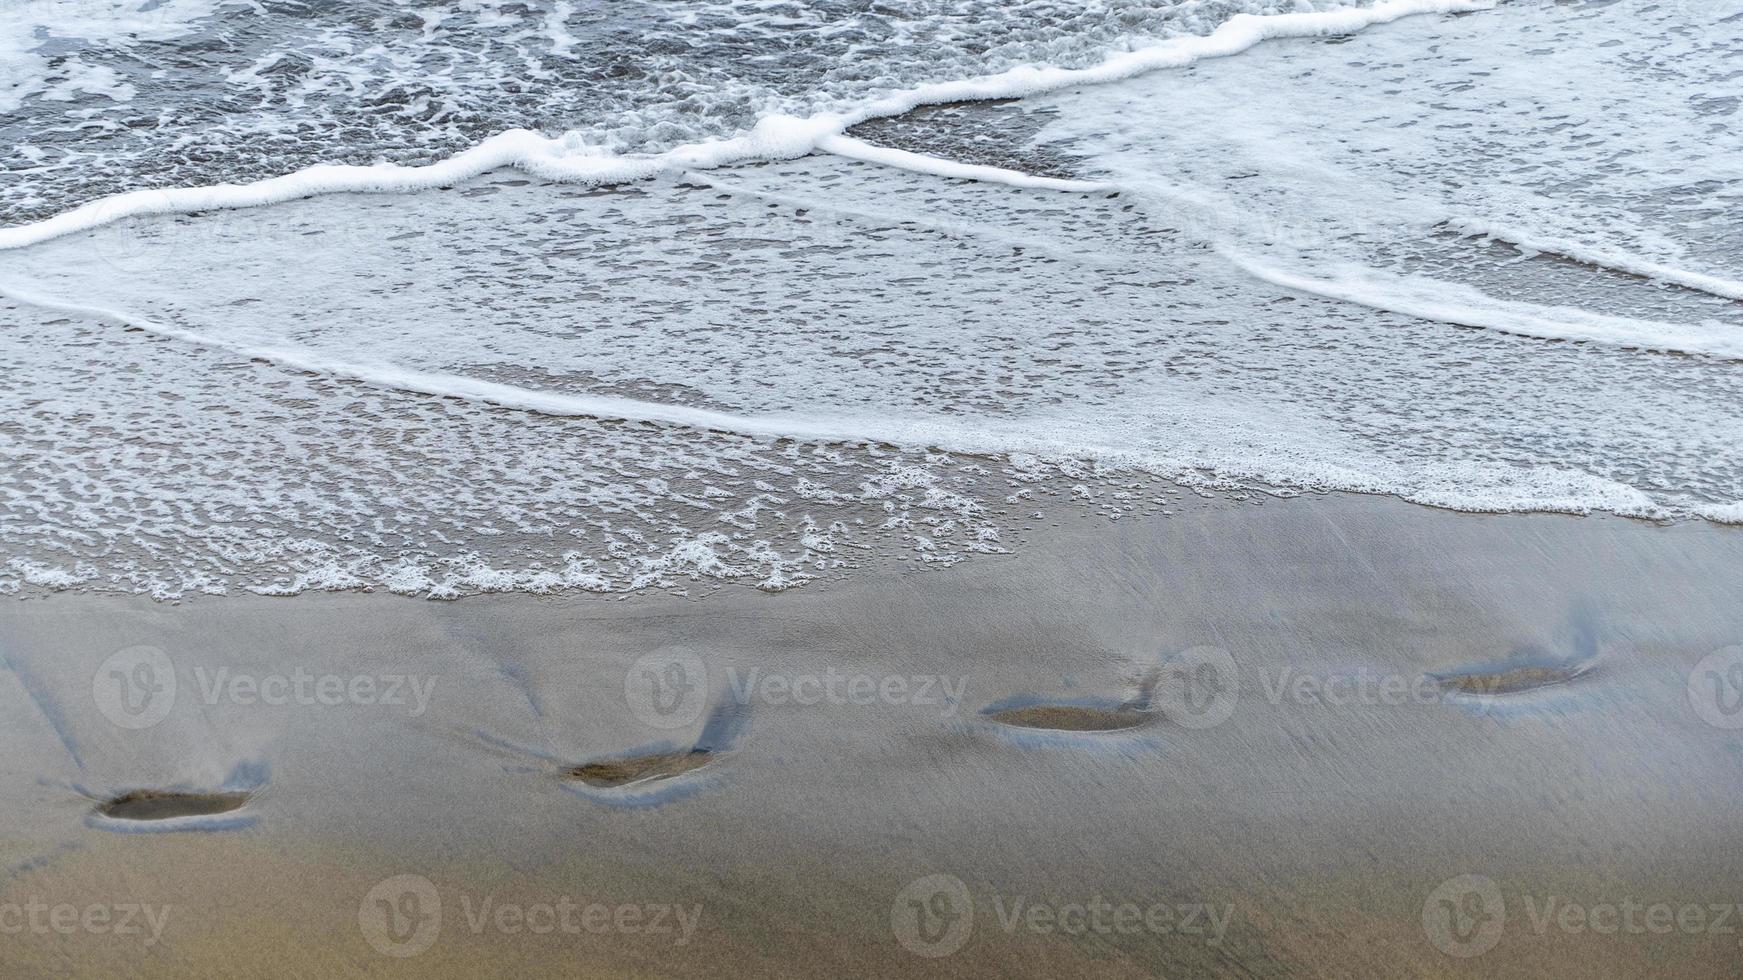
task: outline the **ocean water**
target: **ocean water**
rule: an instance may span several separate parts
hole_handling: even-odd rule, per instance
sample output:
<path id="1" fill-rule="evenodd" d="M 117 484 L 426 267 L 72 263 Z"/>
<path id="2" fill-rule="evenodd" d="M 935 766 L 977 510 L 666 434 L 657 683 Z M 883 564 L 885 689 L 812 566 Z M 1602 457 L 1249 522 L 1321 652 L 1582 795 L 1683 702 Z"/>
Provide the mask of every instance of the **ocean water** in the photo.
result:
<path id="1" fill-rule="evenodd" d="M 1035 3 L 202 3 L 11 2 L 0 35 L 0 261 L 0 590 L 109 589 L 159 596 L 365 587 L 441 597 L 496 590 L 704 590 L 735 580 L 780 590 L 885 557 L 942 565 L 1022 548 L 1023 528 L 1065 510 L 1166 513 L 1182 493 L 1357 490 L 1472 511 L 1540 510 L 1743 523 L 1743 142 L 1737 134 L 1743 14 L 1719 2 Z"/>

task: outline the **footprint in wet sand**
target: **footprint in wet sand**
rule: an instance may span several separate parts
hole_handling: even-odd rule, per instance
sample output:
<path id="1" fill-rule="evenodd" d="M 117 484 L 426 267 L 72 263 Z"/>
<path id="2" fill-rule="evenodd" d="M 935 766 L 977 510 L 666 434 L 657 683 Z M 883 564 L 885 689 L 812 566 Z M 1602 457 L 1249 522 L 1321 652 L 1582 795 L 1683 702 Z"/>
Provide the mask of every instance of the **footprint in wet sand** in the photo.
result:
<path id="1" fill-rule="evenodd" d="M 1465 666 L 1446 671 L 1427 673 L 1428 679 L 1449 694 L 1482 698 L 1495 698 L 1564 686 L 1596 670 L 1599 660 L 1597 621 L 1595 615 L 1581 606 L 1576 606 L 1562 631 L 1567 641 L 1567 650 L 1558 652 L 1534 645 L 1517 648 L 1505 659 Z"/>
<path id="2" fill-rule="evenodd" d="M 629 752 L 562 767 L 559 774 L 571 789 L 594 800 L 618 806 L 658 806 L 693 794 L 716 780 L 696 774 L 725 756 L 735 743 L 747 720 L 743 706 L 728 698 L 714 708 L 695 743 L 687 749 L 667 743 L 643 747 Z"/>
<path id="3" fill-rule="evenodd" d="M 1007 706 L 990 706 L 981 712 L 982 718 L 1007 726 L 1030 729 L 1084 733 L 1125 731 L 1146 726 L 1155 719 L 1154 713 L 1129 702 L 1100 704 L 1090 702 L 1054 703 L 1036 701 L 1032 703 Z"/>
<path id="4" fill-rule="evenodd" d="M 696 741 L 688 747 L 663 741 L 577 763 L 551 750 L 534 748 L 502 739 L 478 729 L 470 733 L 496 751 L 508 755 L 516 761 L 504 766 L 504 771 L 551 776 L 572 793 L 613 806 L 656 806 L 683 798 L 720 782 L 713 774 L 699 772 L 726 759 L 748 719 L 744 707 L 729 699 L 714 707 Z"/>
<path id="5" fill-rule="evenodd" d="M 130 821 L 155 821 L 191 817 L 201 817 L 232 812 L 240 809 L 250 800 L 251 794 L 243 791 L 206 793 L 150 790 L 131 790 L 100 803 L 95 811 L 107 818 Z"/>
<path id="6" fill-rule="evenodd" d="M 695 743 L 687 749 L 664 743 L 561 768 L 560 774 L 571 788 L 591 798 L 615 805 L 658 805 L 690 795 L 711 781 L 695 774 L 724 756 L 734 745 L 746 722 L 745 708 L 729 698 L 715 706 Z"/>
<path id="7" fill-rule="evenodd" d="M 591 762 L 567 768 L 562 772 L 565 778 L 577 780 L 593 787 L 613 788 L 678 777 L 701 768 L 710 762 L 714 753 L 704 748 L 694 748 L 688 751 L 656 752 Z"/>
<path id="8" fill-rule="evenodd" d="M 1051 699 L 1033 695 L 1017 695 L 987 706 L 979 712 L 981 718 L 1018 733 L 1026 731 L 1041 735 L 1052 733 L 1092 736 L 1129 732 L 1150 726 L 1161 717 L 1153 704 L 1160 671 L 1152 668 L 1145 672 L 1132 696 L 1122 700 L 1094 696 L 1075 698 Z"/>
<path id="9" fill-rule="evenodd" d="M 134 787 L 99 793 L 75 784 L 72 788 L 95 804 L 86 818 L 87 826 L 122 833 L 225 830 L 251 825 L 255 815 L 245 809 L 267 782 L 268 770 L 263 762 L 245 762 L 235 766 L 217 789 L 197 789 L 184 784 L 164 788 Z"/>
<path id="10" fill-rule="evenodd" d="M 1568 683 L 1593 670 L 1596 665 L 1589 663 L 1514 663 L 1502 662 L 1448 672 L 1429 675 L 1430 679 L 1444 690 L 1453 693 L 1478 696 L 1496 696 L 1520 693 Z"/>
<path id="11" fill-rule="evenodd" d="M 1155 724 L 1161 717 L 1149 706 L 1150 692 L 1147 684 L 1136 697 L 1124 700 L 1093 697 L 1056 699 L 1025 695 L 1005 699 L 981 709 L 979 718 L 1004 739 L 1024 747 L 1067 745 L 1080 748 L 1096 745 L 1132 747 L 1135 739 L 1143 741 L 1141 732 Z"/>

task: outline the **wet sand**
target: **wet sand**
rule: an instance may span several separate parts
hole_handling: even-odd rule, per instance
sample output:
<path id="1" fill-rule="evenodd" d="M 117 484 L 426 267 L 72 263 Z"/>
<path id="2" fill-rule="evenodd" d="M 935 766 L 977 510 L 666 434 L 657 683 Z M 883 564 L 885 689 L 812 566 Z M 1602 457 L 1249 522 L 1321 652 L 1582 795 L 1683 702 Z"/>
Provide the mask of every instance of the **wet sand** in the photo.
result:
<path id="1" fill-rule="evenodd" d="M 1743 796 L 1743 732 L 1728 647 L 1743 642 L 1743 528 L 1588 517 L 1455 514 L 1373 497 L 1197 501 L 1174 516 L 1040 526 L 1017 552 L 938 570 L 880 567 L 777 595 L 733 588 L 702 598 L 499 595 L 435 602 L 378 594 L 200 598 L 180 605 L 71 593 L 8 603 L 0 614 L 0 827 L 0 972 L 8 977 L 1059 976 L 1734 976 L 1743 959 L 1743 862 L 1733 845 Z"/>

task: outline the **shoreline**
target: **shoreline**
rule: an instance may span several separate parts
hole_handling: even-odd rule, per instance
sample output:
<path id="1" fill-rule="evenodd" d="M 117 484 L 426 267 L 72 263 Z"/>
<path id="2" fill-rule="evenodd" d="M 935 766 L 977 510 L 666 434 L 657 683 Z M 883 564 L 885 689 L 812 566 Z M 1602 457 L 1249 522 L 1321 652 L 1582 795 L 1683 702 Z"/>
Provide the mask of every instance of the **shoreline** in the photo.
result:
<path id="1" fill-rule="evenodd" d="M 1082 502 L 1058 497 L 1008 505 L 996 512 L 1014 543 L 1002 551 L 966 555 L 936 567 L 901 549 L 864 558 L 863 564 L 827 569 L 796 584 L 771 588 L 751 582 L 754 574 L 724 579 L 696 573 L 677 573 L 671 583 L 623 590 L 565 586 L 545 590 L 523 587 L 442 595 L 394 591 L 382 585 L 339 588 L 309 586 L 291 593 L 242 590 L 218 593 L 188 592 L 160 598 L 148 592 L 89 587 L 83 582 L 65 588 L 26 582 L 17 591 L 0 595 L 0 602 L 37 603 L 59 599 L 110 601 L 143 600 L 147 605 L 174 608 L 189 603 L 304 599 L 319 596 L 389 596 L 442 604 L 496 597 L 520 597 L 558 602 L 669 599 L 709 600 L 717 596 L 743 597 L 805 594 L 845 587 L 863 578 L 913 573 L 939 574 L 957 571 L 958 566 L 1023 560 L 1025 551 L 1046 547 L 1049 537 L 1114 534 L 1122 524 L 1202 519 L 1194 512 L 1248 508 L 1304 506 L 1318 500 L 1337 508 L 1366 506 L 1436 514 L 1438 521 L 1451 518 L 1590 521 L 1652 529 L 1711 528 L 1714 534 L 1743 533 L 1743 521 L 1701 512 L 1664 517 L 1599 510 L 1475 510 L 1407 499 L 1395 493 L 1340 490 L 1277 490 L 1260 487 L 1204 489 L 1140 471 L 1129 475 L 1169 489 L 1167 504 L 1151 501 L 1112 517 Z M 1025 520 L 1011 512 L 1039 505 L 1048 508 Z"/>

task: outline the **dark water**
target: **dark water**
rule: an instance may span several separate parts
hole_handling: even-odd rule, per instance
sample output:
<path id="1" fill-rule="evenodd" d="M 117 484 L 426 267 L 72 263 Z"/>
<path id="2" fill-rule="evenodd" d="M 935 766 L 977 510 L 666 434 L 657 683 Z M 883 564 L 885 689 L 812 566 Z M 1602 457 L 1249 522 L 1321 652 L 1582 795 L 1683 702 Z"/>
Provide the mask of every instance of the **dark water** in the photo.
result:
<path id="1" fill-rule="evenodd" d="M 1075 67 L 1100 61 L 1108 51 L 1182 33 L 1205 33 L 1236 12 L 1270 12 L 1298 7 L 1282 0 L 998 1 L 829 0 L 825 2 L 517 2 L 430 3 L 185 0 L 10 0 L 0 7 L 0 132 L 0 172 L 0 225 L 32 220 L 116 190 L 258 179 L 317 163 L 428 162 L 510 128 L 529 128 L 618 152 L 652 150 L 732 135 L 771 111 L 804 114 L 922 83 L 975 76 L 1030 62 Z"/>

